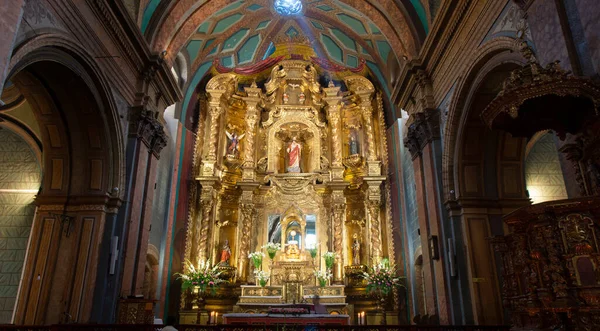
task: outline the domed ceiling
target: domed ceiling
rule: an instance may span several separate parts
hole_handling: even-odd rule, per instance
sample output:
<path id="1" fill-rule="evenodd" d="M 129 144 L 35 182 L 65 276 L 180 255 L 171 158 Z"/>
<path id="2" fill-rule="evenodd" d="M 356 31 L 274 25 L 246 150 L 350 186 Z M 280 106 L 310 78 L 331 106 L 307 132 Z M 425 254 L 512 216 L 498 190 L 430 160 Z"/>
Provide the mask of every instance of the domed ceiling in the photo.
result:
<path id="1" fill-rule="evenodd" d="M 277 43 L 307 39 L 316 55 L 338 65 L 355 68 L 364 62 L 388 92 L 391 87 L 392 73 L 398 70 L 399 63 L 416 56 L 435 14 L 440 0 L 232 0 L 140 0 L 144 10 L 137 20 L 141 30 L 156 52 L 166 51 L 166 60 L 172 63 L 180 53 L 187 59 L 187 71 L 190 75 L 189 85 L 197 84 L 200 75 L 204 75 L 216 59 L 224 67 L 246 66 L 266 58 L 274 52 Z M 276 11 L 274 3 L 295 6 L 300 2 L 302 9 L 294 16 Z"/>

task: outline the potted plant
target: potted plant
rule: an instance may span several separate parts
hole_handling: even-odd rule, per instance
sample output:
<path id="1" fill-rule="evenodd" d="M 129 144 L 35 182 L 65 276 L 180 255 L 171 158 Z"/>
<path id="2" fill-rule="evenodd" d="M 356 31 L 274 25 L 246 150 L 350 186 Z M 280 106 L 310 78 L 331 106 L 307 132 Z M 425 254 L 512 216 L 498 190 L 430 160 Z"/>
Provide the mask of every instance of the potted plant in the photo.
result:
<path id="1" fill-rule="evenodd" d="M 315 269 L 314 274 L 318 282 L 320 287 L 324 287 L 327 285 L 327 281 L 332 278 L 332 273 L 328 270 L 324 271 L 320 270 L 316 270 Z"/>
<path id="2" fill-rule="evenodd" d="M 256 270 L 257 270 L 261 269 L 262 263 L 262 261 L 264 257 L 265 256 L 263 252 L 257 251 L 249 254 L 248 257 L 252 262 Z"/>
<path id="3" fill-rule="evenodd" d="M 260 286 L 264 288 L 269 280 L 270 276 L 271 275 L 267 272 L 261 270 L 259 271 L 255 271 L 255 278 L 257 282 Z"/>
<path id="4" fill-rule="evenodd" d="M 334 252 L 327 252 L 323 254 L 323 256 L 325 261 L 326 267 L 330 271 L 333 267 L 336 256 L 336 253 Z"/>
<path id="5" fill-rule="evenodd" d="M 266 249 L 268 255 L 271 260 L 273 260 L 274 259 L 277 252 L 277 251 L 281 250 L 281 244 L 279 243 L 268 242 L 266 245 L 262 246 L 263 249 Z"/>

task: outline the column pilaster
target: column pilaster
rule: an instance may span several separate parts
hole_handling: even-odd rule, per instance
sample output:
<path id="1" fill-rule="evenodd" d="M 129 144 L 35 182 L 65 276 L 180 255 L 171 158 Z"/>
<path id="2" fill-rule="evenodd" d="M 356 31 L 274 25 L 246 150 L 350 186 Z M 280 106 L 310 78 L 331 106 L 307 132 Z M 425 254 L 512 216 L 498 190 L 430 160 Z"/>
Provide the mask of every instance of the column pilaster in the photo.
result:
<path id="1" fill-rule="evenodd" d="M 385 178 L 370 178 L 366 181 L 365 190 L 365 209 L 367 216 L 367 223 L 369 242 L 369 261 L 371 265 L 379 262 L 383 256 L 382 253 L 382 242 L 381 219 L 381 185 Z"/>
<path id="2" fill-rule="evenodd" d="M 342 162 L 342 138 L 341 131 L 342 133 L 341 105 L 342 97 L 339 95 L 340 87 L 331 86 L 333 87 L 324 88 L 325 96 L 324 100 L 326 101 L 327 105 L 326 110 L 331 130 L 332 152 L 332 161 L 331 166 L 333 178 L 335 180 L 341 180 L 343 177 L 343 172 L 344 168 Z"/>
<path id="3" fill-rule="evenodd" d="M 439 118 L 439 110 L 429 108 L 421 112 L 412 114 L 412 122 L 409 126 L 405 144 L 412 156 L 415 176 L 417 203 L 421 241 L 423 245 L 423 256 L 424 278 L 427 305 L 429 314 L 439 314 L 441 324 L 447 324 L 452 323 L 453 316 L 451 310 L 452 299 L 449 294 L 451 281 L 446 266 L 446 241 L 448 237 L 444 228 L 441 203 L 441 184 L 438 180 L 437 170 L 440 165 L 434 149 L 434 142 L 439 142 L 440 137 Z M 433 241 L 437 241 L 437 247 L 435 253 L 432 250 Z"/>
<path id="4" fill-rule="evenodd" d="M 133 168 L 130 173 L 132 183 L 129 192 L 129 200 L 131 204 L 127 218 L 127 228 L 125 238 L 123 276 L 121 287 L 121 296 L 140 294 L 143 287 L 143 283 L 147 249 L 152 215 L 152 207 L 154 195 L 154 184 L 156 180 L 158 162 L 161 150 L 166 146 L 167 138 L 162 126 L 157 118 L 157 114 L 146 110 L 142 107 L 132 107 L 130 111 L 130 130 L 132 161 Z"/>
<path id="5" fill-rule="evenodd" d="M 238 233 L 240 234 L 238 238 L 238 245 L 239 249 L 237 271 L 237 280 L 241 283 L 248 283 L 250 268 L 248 256 L 251 250 L 253 225 L 256 224 L 257 211 L 254 201 L 254 189 L 259 185 L 250 184 L 241 186 L 243 191 L 240 200 L 240 220 L 238 223 Z"/>
<path id="6" fill-rule="evenodd" d="M 333 249 L 337 254 L 334 271 L 334 284 L 343 284 L 343 274 L 344 258 L 343 251 L 344 235 L 343 226 L 345 217 L 346 207 L 345 197 L 344 196 L 343 191 L 337 191 L 337 190 L 332 193 L 331 201 L 333 234 Z"/>
<path id="7" fill-rule="evenodd" d="M 220 116 L 223 112 L 223 109 L 220 104 L 220 98 L 221 94 L 215 93 L 211 95 L 211 100 L 209 103 L 209 107 L 208 111 L 209 115 L 209 122 L 208 131 L 209 129 L 208 137 L 207 154 L 202 163 L 202 168 L 201 172 L 202 176 L 215 176 L 215 169 L 217 158 L 217 141 L 219 129 L 219 120 Z"/>
<path id="8" fill-rule="evenodd" d="M 255 148 L 257 127 L 260 116 L 260 112 L 259 108 L 261 100 L 261 89 L 257 87 L 255 83 L 250 87 L 245 88 L 245 90 L 248 95 L 245 99 L 247 106 L 246 116 L 245 117 L 247 126 L 244 149 L 244 162 L 242 166 L 242 180 L 247 181 L 256 181 L 255 165 L 256 167 L 255 158 Z"/>

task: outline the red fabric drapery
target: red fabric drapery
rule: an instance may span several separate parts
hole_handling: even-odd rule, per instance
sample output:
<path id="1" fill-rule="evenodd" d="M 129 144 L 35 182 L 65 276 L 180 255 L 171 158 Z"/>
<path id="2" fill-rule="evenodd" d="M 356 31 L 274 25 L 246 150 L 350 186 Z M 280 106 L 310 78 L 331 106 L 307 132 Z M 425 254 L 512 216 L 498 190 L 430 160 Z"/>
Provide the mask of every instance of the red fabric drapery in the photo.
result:
<path id="1" fill-rule="evenodd" d="M 218 73 L 229 73 L 231 72 L 242 75 L 250 75 L 259 73 L 271 67 L 284 59 L 285 55 L 268 58 L 251 65 L 242 67 L 229 68 L 222 65 L 219 59 L 215 59 L 213 62 L 215 68 Z M 365 69 L 366 62 L 363 58 L 359 59 L 359 66 L 355 68 L 348 67 L 334 63 L 326 59 L 322 59 L 317 57 L 311 57 L 311 61 L 326 71 L 337 72 L 349 71 L 353 73 L 360 73 Z"/>
<path id="2" fill-rule="evenodd" d="M 218 73 L 228 73 L 233 72 L 237 74 L 244 75 L 249 75 L 258 73 L 271 67 L 280 61 L 285 57 L 283 55 L 276 57 L 266 59 L 251 65 L 242 67 L 230 68 L 225 67 L 221 64 L 219 59 L 215 59 L 213 63 Z"/>

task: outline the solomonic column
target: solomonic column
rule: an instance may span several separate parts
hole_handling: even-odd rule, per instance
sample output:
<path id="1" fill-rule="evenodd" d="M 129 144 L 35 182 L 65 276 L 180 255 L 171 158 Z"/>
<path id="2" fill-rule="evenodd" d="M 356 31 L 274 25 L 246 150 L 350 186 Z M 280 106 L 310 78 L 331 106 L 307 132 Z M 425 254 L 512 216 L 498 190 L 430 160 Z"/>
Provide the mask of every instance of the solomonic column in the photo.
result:
<path id="1" fill-rule="evenodd" d="M 251 87 L 244 88 L 248 96 L 245 100 L 247 104 L 246 120 L 247 126 L 247 130 L 245 134 L 244 151 L 242 171 L 242 180 L 247 181 L 255 181 L 256 177 L 255 172 L 255 145 L 257 126 L 260 115 L 259 106 L 261 99 L 261 91 L 254 82 Z"/>
<path id="2" fill-rule="evenodd" d="M 346 206 L 343 191 L 335 191 L 332 195 L 332 206 L 333 238 L 333 246 L 334 250 L 337 254 L 334 271 L 334 283 L 339 284 L 343 283 L 344 250 L 343 241 L 343 228 Z"/>
<path id="3" fill-rule="evenodd" d="M 224 112 L 224 108 L 222 105 L 222 100 L 224 96 L 232 95 L 237 87 L 237 77 L 233 74 L 223 74 L 213 77 L 207 84 L 206 90 L 210 97 L 209 102 L 209 114 L 210 118 L 208 130 L 209 130 L 207 150 L 207 154 L 202 163 L 201 176 L 206 177 L 215 176 L 215 168 L 217 159 L 217 155 L 219 126 L 219 121 L 220 115 Z"/>
<path id="4" fill-rule="evenodd" d="M 341 125 L 342 127 L 341 118 L 341 104 L 342 98 L 339 94 L 340 87 L 331 86 L 333 87 L 324 88 L 325 98 L 324 98 L 328 105 L 326 109 L 331 131 L 332 149 L 332 174 L 334 180 L 343 178 L 343 172 L 344 168 L 342 162 L 342 144 Z"/>
<path id="5" fill-rule="evenodd" d="M 217 158 L 217 137 L 219 130 L 219 118 L 223 111 L 219 101 L 215 101 L 211 100 L 209 104 L 209 108 L 210 124 L 208 128 L 209 132 L 209 136 L 207 150 L 207 154 L 205 158 L 202 163 L 202 169 L 201 174 L 208 177 L 214 175 L 215 166 Z"/>

